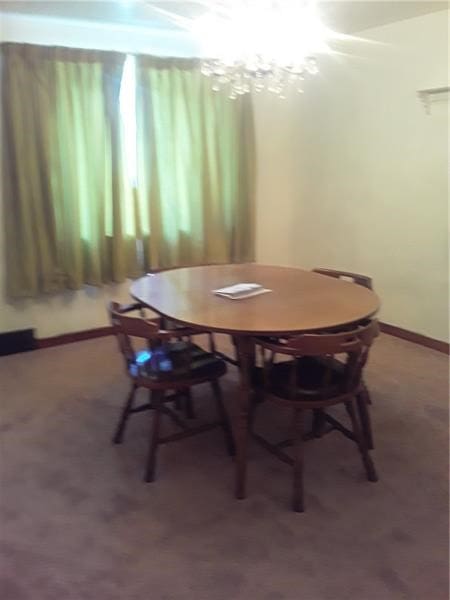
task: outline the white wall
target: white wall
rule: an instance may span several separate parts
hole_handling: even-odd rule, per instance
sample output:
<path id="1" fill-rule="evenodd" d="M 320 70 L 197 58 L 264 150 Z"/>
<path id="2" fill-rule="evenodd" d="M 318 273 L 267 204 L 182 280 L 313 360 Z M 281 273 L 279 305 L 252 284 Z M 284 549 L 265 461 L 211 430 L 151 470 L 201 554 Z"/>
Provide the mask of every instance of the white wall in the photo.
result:
<path id="1" fill-rule="evenodd" d="M 298 196 L 298 160 L 293 151 L 296 132 L 293 128 L 293 117 L 297 111 L 298 97 L 290 95 L 283 100 L 271 93 L 254 94 L 254 106 L 256 129 L 257 164 L 256 215 L 256 261 L 262 264 L 293 265 L 296 260 L 296 200 Z"/>
<path id="2" fill-rule="evenodd" d="M 450 85 L 447 59 L 449 14 L 446 10 L 364 31 L 358 34 L 371 42 L 350 45 L 351 58 L 321 61 L 320 80 L 302 97 L 296 117 L 297 130 L 295 152 L 299 167 L 298 180 L 299 191 L 295 206 L 297 237 L 295 263 L 304 267 L 323 266 L 371 274 L 383 306 L 381 316 L 383 321 L 441 340 L 448 340 L 448 290 L 449 280 L 448 257 L 448 95 L 433 103 L 428 116 L 417 97 L 416 90 Z"/>
<path id="3" fill-rule="evenodd" d="M 320 77 L 307 83 L 304 95 L 291 95 L 285 102 L 267 94 L 255 97 L 256 132 L 258 161 L 256 245 L 257 262 L 309 267 L 320 265 L 364 272 L 372 275 L 383 304 L 381 316 L 384 321 L 442 340 L 448 339 L 447 308 L 448 292 L 447 159 L 448 103 L 433 104 L 432 115 L 427 116 L 416 97 L 416 89 L 445 85 L 447 80 L 447 38 L 448 10 L 366 31 L 362 35 L 378 44 L 354 44 L 347 50 L 353 55 L 336 61 L 322 60 Z M 185 36 L 179 35 L 170 40 L 164 35 L 113 27 L 60 22 L 50 19 L 15 16 L 1 20 L 0 40 L 145 52 L 163 55 L 193 55 L 196 49 Z M 127 299 L 128 284 L 76 292 L 14 305 L 7 304 L 3 298 L 3 264 L 0 264 L 0 331 L 35 326 L 40 337 L 106 325 L 105 302 L 112 297 Z M 2 232 L 0 211 L 0 245 Z"/>

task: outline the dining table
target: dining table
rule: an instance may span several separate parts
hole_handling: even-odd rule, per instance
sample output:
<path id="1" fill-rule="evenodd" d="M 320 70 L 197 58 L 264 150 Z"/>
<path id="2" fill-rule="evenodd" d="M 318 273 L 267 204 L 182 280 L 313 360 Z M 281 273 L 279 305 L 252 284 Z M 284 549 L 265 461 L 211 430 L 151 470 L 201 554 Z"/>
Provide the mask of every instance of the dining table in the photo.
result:
<path id="1" fill-rule="evenodd" d="M 232 426 L 236 449 L 235 468 L 235 494 L 237 498 L 245 498 L 246 492 L 248 422 L 252 384 L 251 374 L 255 359 L 255 336 L 270 336 L 283 337 L 310 332 L 332 331 L 347 326 L 355 325 L 375 315 L 381 306 L 376 292 L 351 282 L 334 278 L 299 268 L 246 263 L 187 267 L 165 270 L 149 274 L 134 281 L 131 285 L 130 292 L 132 297 L 156 313 L 177 323 L 204 331 L 223 333 L 232 336 L 237 350 L 240 379 L 237 407 L 232 422 Z M 231 299 L 214 294 L 215 290 L 239 283 L 256 283 L 271 291 L 266 293 L 245 298 Z"/>

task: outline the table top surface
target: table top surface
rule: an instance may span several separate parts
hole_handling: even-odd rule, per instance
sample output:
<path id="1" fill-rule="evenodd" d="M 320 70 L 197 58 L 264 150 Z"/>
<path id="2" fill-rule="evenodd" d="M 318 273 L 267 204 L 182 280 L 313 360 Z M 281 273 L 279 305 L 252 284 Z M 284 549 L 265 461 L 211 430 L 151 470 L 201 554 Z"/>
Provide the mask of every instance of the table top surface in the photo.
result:
<path id="1" fill-rule="evenodd" d="M 134 298 L 158 313 L 181 323 L 214 331 L 235 334 L 273 334 L 298 333 L 336 327 L 357 322 L 372 316 L 379 310 L 380 304 L 378 297 L 374 292 L 356 284 L 296 268 L 262 265 L 250 263 L 180 268 L 147 275 L 133 282 L 130 291 Z M 272 292 L 244 299 L 234 300 L 213 295 L 212 290 L 243 282 L 261 284 Z"/>

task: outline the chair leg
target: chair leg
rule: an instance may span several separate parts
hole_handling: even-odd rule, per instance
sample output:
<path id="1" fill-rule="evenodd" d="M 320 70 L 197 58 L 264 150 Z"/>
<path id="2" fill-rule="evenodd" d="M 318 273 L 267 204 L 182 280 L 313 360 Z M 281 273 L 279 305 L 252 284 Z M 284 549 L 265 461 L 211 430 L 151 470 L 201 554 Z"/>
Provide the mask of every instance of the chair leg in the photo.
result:
<path id="1" fill-rule="evenodd" d="M 194 409 L 192 397 L 191 390 L 190 388 L 187 388 L 183 393 L 185 397 L 185 404 L 186 418 L 190 419 L 194 419 L 196 416 Z"/>
<path id="2" fill-rule="evenodd" d="M 214 334 L 212 333 L 208 333 L 209 347 L 209 352 L 213 354 L 217 353 L 216 352 L 216 347 L 215 343 Z"/>
<path id="3" fill-rule="evenodd" d="M 240 359 L 237 342 L 235 337 L 234 336 L 230 336 L 230 339 L 232 343 L 234 348 L 234 352 L 235 360 L 239 367 Z"/>
<path id="4" fill-rule="evenodd" d="M 134 382 L 130 391 L 124 406 L 115 432 L 112 440 L 114 444 L 120 444 L 122 441 L 124 432 L 132 407 L 137 387 Z"/>
<path id="5" fill-rule="evenodd" d="M 372 405 L 372 400 L 368 390 L 365 384 L 363 382 L 363 388 L 366 400 L 366 402 L 368 405 Z"/>
<path id="6" fill-rule="evenodd" d="M 293 427 L 293 451 L 294 455 L 293 476 L 293 510 L 296 512 L 304 512 L 304 501 L 303 478 L 303 410 L 294 410 Z"/>
<path id="7" fill-rule="evenodd" d="M 361 431 L 355 411 L 355 400 L 353 399 L 345 403 L 349 415 L 351 420 L 353 432 L 366 472 L 368 480 L 374 482 L 378 481 L 378 477 L 375 468 L 374 464 L 368 450 L 365 438 Z"/>
<path id="8" fill-rule="evenodd" d="M 224 434 L 225 439 L 225 443 L 227 451 L 230 456 L 235 456 L 235 446 L 233 437 L 228 417 L 223 403 L 223 399 L 221 387 L 218 380 L 213 380 L 211 384 L 214 396 L 216 400 L 217 409 L 219 417 Z"/>
<path id="9" fill-rule="evenodd" d="M 315 409 L 313 412 L 312 433 L 315 438 L 321 438 L 324 433 L 326 421 L 325 420 L 325 415 L 323 409 Z"/>
<path id="10" fill-rule="evenodd" d="M 369 395 L 366 389 L 362 391 L 356 398 L 358 413 L 362 428 L 362 432 L 366 440 L 367 446 L 370 451 L 374 449 L 373 435 L 371 423 L 370 413 L 368 409 L 368 403 Z"/>
<path id="11" fill-rule="evenodd" d="M 156 461 L 157 451 L 159 443 L 159 433 L 162 410 L 161 400 L 162 400 L 164 393 L 160 391 L 155 391 L 152 393 L 153 415 L 152 428 L 149 449 L 145 474 L 145 481 L 150 482 L 154 481 Z"/>
<path id="12" fill-rule="evenodd" d="M 248 431 L 252 434 L 254 431 L 254 423 L 255 423 L 258 404 L 260 403 L 260 399 L 254 390 L 251 396 L 248 418 Z"/>

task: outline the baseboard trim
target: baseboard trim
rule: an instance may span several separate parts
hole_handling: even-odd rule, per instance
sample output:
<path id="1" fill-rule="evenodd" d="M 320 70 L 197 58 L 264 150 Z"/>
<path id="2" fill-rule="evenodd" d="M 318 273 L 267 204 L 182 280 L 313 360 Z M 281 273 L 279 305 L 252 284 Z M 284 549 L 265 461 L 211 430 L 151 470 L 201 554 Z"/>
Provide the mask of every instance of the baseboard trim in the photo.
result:
<path id="1" fill-rule="evenodd" d="M 40 349 L 92 339 L 108 336 L 113 334 L 113 328 L 109 326 L 76 332 L 51 337 L 43 338 L 37 340 L 37 348 Z M 448 354 L 450 353 L 450 347 L 449 343 L 438 340 L 386 323 L 380 322 L 380 328 L 383 333 L 396 337 Z"/>
<path id="2" fill-rule="evenodd" d="M 37 340 L 37 348 L 39 349 L 62 345 L 96 338 L 108 336 L 113 334 L 113 328 L 109 326 L 87 330 L 70 333 L 51 337 L 43 338 Z"/>
<path id="3" fill-rule="evenodd" d="M 380 328 L 383 333 L 409 341 L 438 351 L 446 354 L 450 354 L 450 344 L 439 340 L 398 327 L 387 323 L 380 322 Z"/>

